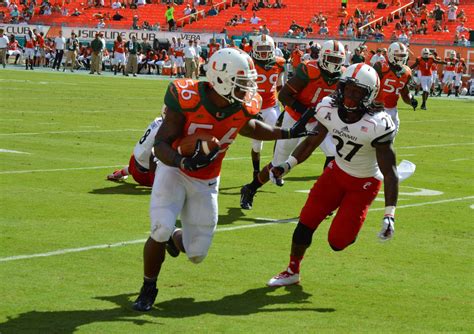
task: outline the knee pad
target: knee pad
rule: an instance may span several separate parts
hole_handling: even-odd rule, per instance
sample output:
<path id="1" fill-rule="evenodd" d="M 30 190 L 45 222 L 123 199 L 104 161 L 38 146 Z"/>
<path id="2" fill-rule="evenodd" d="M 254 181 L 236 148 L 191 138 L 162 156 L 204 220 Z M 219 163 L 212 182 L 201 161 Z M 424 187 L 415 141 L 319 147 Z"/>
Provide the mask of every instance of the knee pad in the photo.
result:
<path id="1" fill-rule="evenodd" d="M 152 226 L 150 236 L 154 241 L 162 243 L 168 241 L 171 236 L 173 229 L 170 228 L 164 225 L 158 224 Z"/>
<path id="2" fill-rule="evenodd" d="M 197 264 L 201 263 L 204 259 L 205 259 L 206 255 L 202 255 L 200 256 L 189 256 L 188 258 L 192 263 Z"/>
<path id="3" fill-rule="evenodd" d="M 263 141 L 256 140 L 252 140 L 252 150 L 257 153 L 260 153 L 263 147 Z"/>
<path id="4" fill-rule="evenodd" d="M 304 245 L 308 247 L 310 246 L 312 242 L 312 238 L 315 231 L 306 226 L 300 222 L 299 222 L 293 234 L 292 241 L 295 244 L 300 245 Z"/>

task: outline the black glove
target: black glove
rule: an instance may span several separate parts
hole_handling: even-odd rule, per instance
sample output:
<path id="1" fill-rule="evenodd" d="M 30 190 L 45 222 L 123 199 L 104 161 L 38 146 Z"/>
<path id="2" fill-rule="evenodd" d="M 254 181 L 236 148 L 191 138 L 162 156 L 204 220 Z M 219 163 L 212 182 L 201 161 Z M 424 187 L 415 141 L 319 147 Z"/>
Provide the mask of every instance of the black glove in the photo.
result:
<path id="1" fill-rule="evenodd" d="M 187 170 L 191 171 L 195 171 L 208 166 L 211 162 L 215 160 L 217 156 L 219 151 L 219 147 L 217 147 L 213 150 L 207 155 L 206 155 L 201 151 L 202 141 L 198 140 L 196 143 L 194 154 L 190 157 L 182 157 L 180 164 L 181 168 Z"/>
<path id="2" fill-rule="evenodd" d="M 418 101 L 413 97 L 412 97 L 410 102 L 412 107 L 413 107 L 414 112 L 415 111 L 418 105 Z"/>
<path id="3" fill-rule="evenodd" d="M 287 139 L 303 137 L 311 135 L 316 135 L 317 133 L 315 131 L 306 129 L 306 125 L 311 118 L 315 115 L 315 108 L 309 108 L 304 112 L 299 120 L 289 129 L 282 129 L 282 139 Z"/>

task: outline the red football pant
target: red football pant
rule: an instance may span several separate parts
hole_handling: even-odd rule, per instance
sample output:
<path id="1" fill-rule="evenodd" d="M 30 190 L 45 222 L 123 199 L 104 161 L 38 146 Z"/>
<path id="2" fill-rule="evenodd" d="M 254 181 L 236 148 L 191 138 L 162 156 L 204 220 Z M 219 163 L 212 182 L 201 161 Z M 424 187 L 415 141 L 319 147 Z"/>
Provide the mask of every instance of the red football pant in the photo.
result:
<path id="1" fill-rule="evenodd" d="M 137 163 L 135 158 L 133 154 L 132 155 L 130 159 L 128 169 L 129 173 L 138 184 L 145 186 L 152 187 L 155 175 L 154 173 L 149 171 L 145 172 L 140 171 L 137 167 Z"/>
<path id="2" fill-rule="evenodd" d="M 342 250 L 354 242 L 365 220 L 369 207 L 378 194 L 382 182 L 372 177 L 368 178 L 358 178 L 351 176 L 340 169 L 334 161 L 332 161 L 317 180 L 310 192 L 307 200 L 300 214 L 300 222 L 312 230 L 316 230 L 319 225 L 329 214 L 339 207 L 338 211 L 331 224 L 328 235 L 328 241 L 332 248 L 336 250 Z"/>

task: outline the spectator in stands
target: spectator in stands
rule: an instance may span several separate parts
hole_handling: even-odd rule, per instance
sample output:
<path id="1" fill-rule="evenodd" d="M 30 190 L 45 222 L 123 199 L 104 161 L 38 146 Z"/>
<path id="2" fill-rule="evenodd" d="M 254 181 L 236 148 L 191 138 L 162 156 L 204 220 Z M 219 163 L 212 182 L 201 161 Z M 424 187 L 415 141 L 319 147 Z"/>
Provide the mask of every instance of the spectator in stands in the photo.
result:
<path id="1" fill-rule="evenodd" d="M 295 29 L 299 29 L 301 30 L 305 28 L 297 24 L 295 20 L 292 20 L 292 22 L 289 28 L 290 29 L 293 31 L 297 30 Z"/>
<path id="2" fill-rule="evenodd" d="M 376 8 L 379 9 L 386 9 L 388 6 L 387 2 L 386 4 L 384 0 L 379 0 L 381 1 L 377 4 Z"/>
<path id="3" fill-rule="evenodd" d="M 257 11 L 261 9 L 258 7 L 258 4 L 255 0 L 252 5 L 252 6 L 251 10 L 253 11 Z"/>
<path id="4" fill-rule="evenodd" d="M 100 19 L 97 25 L 98 30 L 99 29 L 101 29 L 105 28 L 106 25 L 103 19 Z"/>
<path id="5" fill-rule="evenodd" d="M 10 12 L 11 23 L 18 23 L 19 18 L 20 14 L 17 7 L 15 6 Z"/>
<path id="6" fill-rule="evenodd" d="M 190 15 L 191 13 L 191 7 L 188 3 L 183 11 L 183 15 L 186 16 Z"/>
<path id="7" fill-rule="evenodd" d="M 208 16 L 214 16 L 218 15 L 219 12 L 218 12 L 217 8 L 213 5 L 212 5 L 210 10 L 207 13 Z"/>
<path id="8" fill-rule="evenodd" d="M 345 33 L 346 26 L 344 22 L 345 21 L 341 19 L 341 20 L 338 27 L 339 36 L 343 36 Z"/>
<path id="9" fill-rule="evenodd" d="M 148 31 L 152 30 L 152 28 L 149 22 L 148 21 L 144 21 L 142 27 L 141 26 L 142 30 L 148 30 Z"/>
<path id="10" fill-rule="evenodd" d="M 138 15 L 134 15 L 132 19 L 132 25 L 131 29 L 134 30 L 139 30 L 140 28 L 138 24 L 139 19 Z"/>
<path id="11" fill-rule="evenodd" d="M 121 9 L 122 7 L 122 5 L 120 1 L 118 0 L 116 0 L 112 3 L 111 8 L 116 10 L 118 9 Z"/>
<path id="12" fill-rule="evenodd" d="M 60 8 L 60 12 L 62 16 L 68 16 L 69 14 L 68 8 L 65 6 L 61 9 Z"/>
<path id="13" fill-rule="evenodd" d="M 348 24 L 347 24 L 346 28 L 345 33 L 347 37 L 352 38 L 354 35 L 354 24 L 353 22 Z"/>
<path id="14" fill-rule="evenodd" d="M 439 21 L 435 21 L 435 23 L 433 27 L 433 31 L 436 32 L 441 32 L 443 30 L 441 26 L 441 23 Z"/>
<path id="15" fill-rule="evenodd" d="M 437 24 L 438 23 L 440 27 L 443 20 L 444 22 L 445 12 L 437 3 L 433 11 L 433 16 Z"/>
<path id="16" fill-rule="evenodd" d="M 81 15 L 82 13 L 77 9 L 79 8 L 75 8 L 73 13 L 70 15 L 76 17 Z"/>
<path id="17" fill-rule="evenodd" d="M 119 21 L 123 19 L 124 18 L 117 10 L 113 16 L 112 15 L 112 20 L 117 21 Z"/>
<path id="18" fill-rule="evenodd" d="M 270 34 L 270 30 L 268 28 L 266 24 L 263 24 L 262 28 L 260 29 L 260 33 L 263 34 L 268 35 Z"/>
<path id="19" fill-rule="evenodd" d="M 283 8 L 284 6 L 282 2 L 282 0 L 275 0 L 275 3 L 273 4 L 273 8 Z"/>
<path id="20" fill-rule="evenodd" d="M 448 6 L 447 12 L 448 22 L 455 22 L 457 17 L 457 11 L 458 7 L 453 4 L 452 4 Z"/>
<path id="21" fill-rule="evenodd" d="M 460 22 L 466 22 L 467 20 L 466 15 L 465 17 L 465 13 L 463 9 L 461 9 L 459 13 L 457 15 L 457 20 Z"/>
<path id="22" fill-rule="evenodd" d="M 448 33 L 449 32 L 449 28 L 446 24 L 443 29 L 443 33 L 444 32 Z"/>
<path id="23" fill-rule="evenodd" d="M 144 0 L 136 0 L 136 3 L 137 7 L 145 6 L 146 5 L 146 1 Z"/>
<path id="24" fill-rule="evenodd" d="M 457 44 L 458 46 L 462 46 L 469 47 L 470 45 L 470 41 L 468 40 L 467 39 L 465 35 L 461 35 L 459 40 Z"/>
<path id="25" fill-rule="evenodd" d="M 327 35 L 329 32 L 329 30 L 325 22 L 323 22 L 319 30 L 319 34 L 322 35 Z"/>
<path id="26" fill-rule="evenodd" d="M 464 22 L 461 22 L 459 26 L 456 27 L 456 32 L 459 33 L 467 32 L 470 30 L 464 26 Z"/>
<path id="27" fill-rule="evenodd" d="M 306 34 L 312 34 L 314 31 L 311 23 L 308 23 L 308 25 L 304 30 Z"/>
<path id="28" fill-rule="evenodd" d="M 174 2 L 170 2 L 172 3 L 167 5 L 167 9 L 165 13 L 165 17 L 168 24 L 168 30 L 171 31 L 175 30 L 175 26 L 174 11 Z"/>
<path id="29" fill-rule="evenodd" d="M 341 7 L 346 8 L 347 8 L 348 2 L 348 0 L 341 0 Z"/>
<path id="30" fill-rule="evenodd" d="M 237 23 L 240 24 L 242 24 L 246 22 L 248 20 L 241 15 L 239 15 Z"/>
<path id="31" fill-rule="evenodd" d="M 248 6 L 249 5 L 247 1 L 242 1 L 242 3 L 240 5 L 240 10 L 242 11 L 246 11 Z"/>
<path id="32" fill-rule="evenodd" d="M 262 19 L 256 16 L 256 12 L 254 10 L 252 17 L 250 19 L 250 24 L 254 24 L 253 25 L 259 24 L 259 23 L 261 20 Z"/>

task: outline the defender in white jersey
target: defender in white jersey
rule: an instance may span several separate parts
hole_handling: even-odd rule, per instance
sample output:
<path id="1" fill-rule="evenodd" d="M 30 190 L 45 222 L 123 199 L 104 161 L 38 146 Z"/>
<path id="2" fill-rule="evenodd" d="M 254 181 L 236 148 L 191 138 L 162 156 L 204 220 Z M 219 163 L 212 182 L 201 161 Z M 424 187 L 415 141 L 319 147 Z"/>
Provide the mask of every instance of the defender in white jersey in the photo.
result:
<path id="1" fill-rule="evenodd" d="M 122 181 L 126 179 L 131 174 L 135 181 L 141 185 L 151 187 L 153 184 L 156 166 L 156 159 L 152 151 L 154 143 L 155 136 L 163 121 L 163 117 L 157 117 L 147 128 L 141 138 L 136 144 L 129 162 L 129 165 L 119 170 L 116 170 L 107 176 L 107 180 L 114 181 Z"/>
<path id="2" fill-rule="evenodd" d="M 311 245 L 313 233 L 330 212 L 338 209 L 329 229 L 328 242 L 333 250 L 340 251 L 354 243 L 362 226 L 371 203 L 377 195 L 382 183 L 380 179 L 383 174 L 386 207 L 379 238 L 383 240 L 391 239 L 394 232 L 394 217 L 398 194 L 398 176 L 396 170 L 396 158 L 392 146 L 392 142 L 396 134 L 396 128 L 390 116 L 383 111 L 372 111 L 373 101 L 377 94 L 380 86 L 379 78 L 374 68 L 363 63 L 350 65 L 342 76 L 335 94 L 324 98 L 317 107 L 315 116 L 318 121 L 316 129 L 319 133 L 317 136 L 305 139 L 296 149 L 285 163 L 271 169 L 272 179 L 280 178 L 297 164 L 306 160 L 327 135 L 332 136 L 337 149 L 335 160 L 330 163 L 314 185 L 300 214 L 299 222 L 293 234 L 289 265 L 287 269 L 269 280 L 268 286 L 281 286 L 299 283 L 300 264 L 307 248 Z"/>

